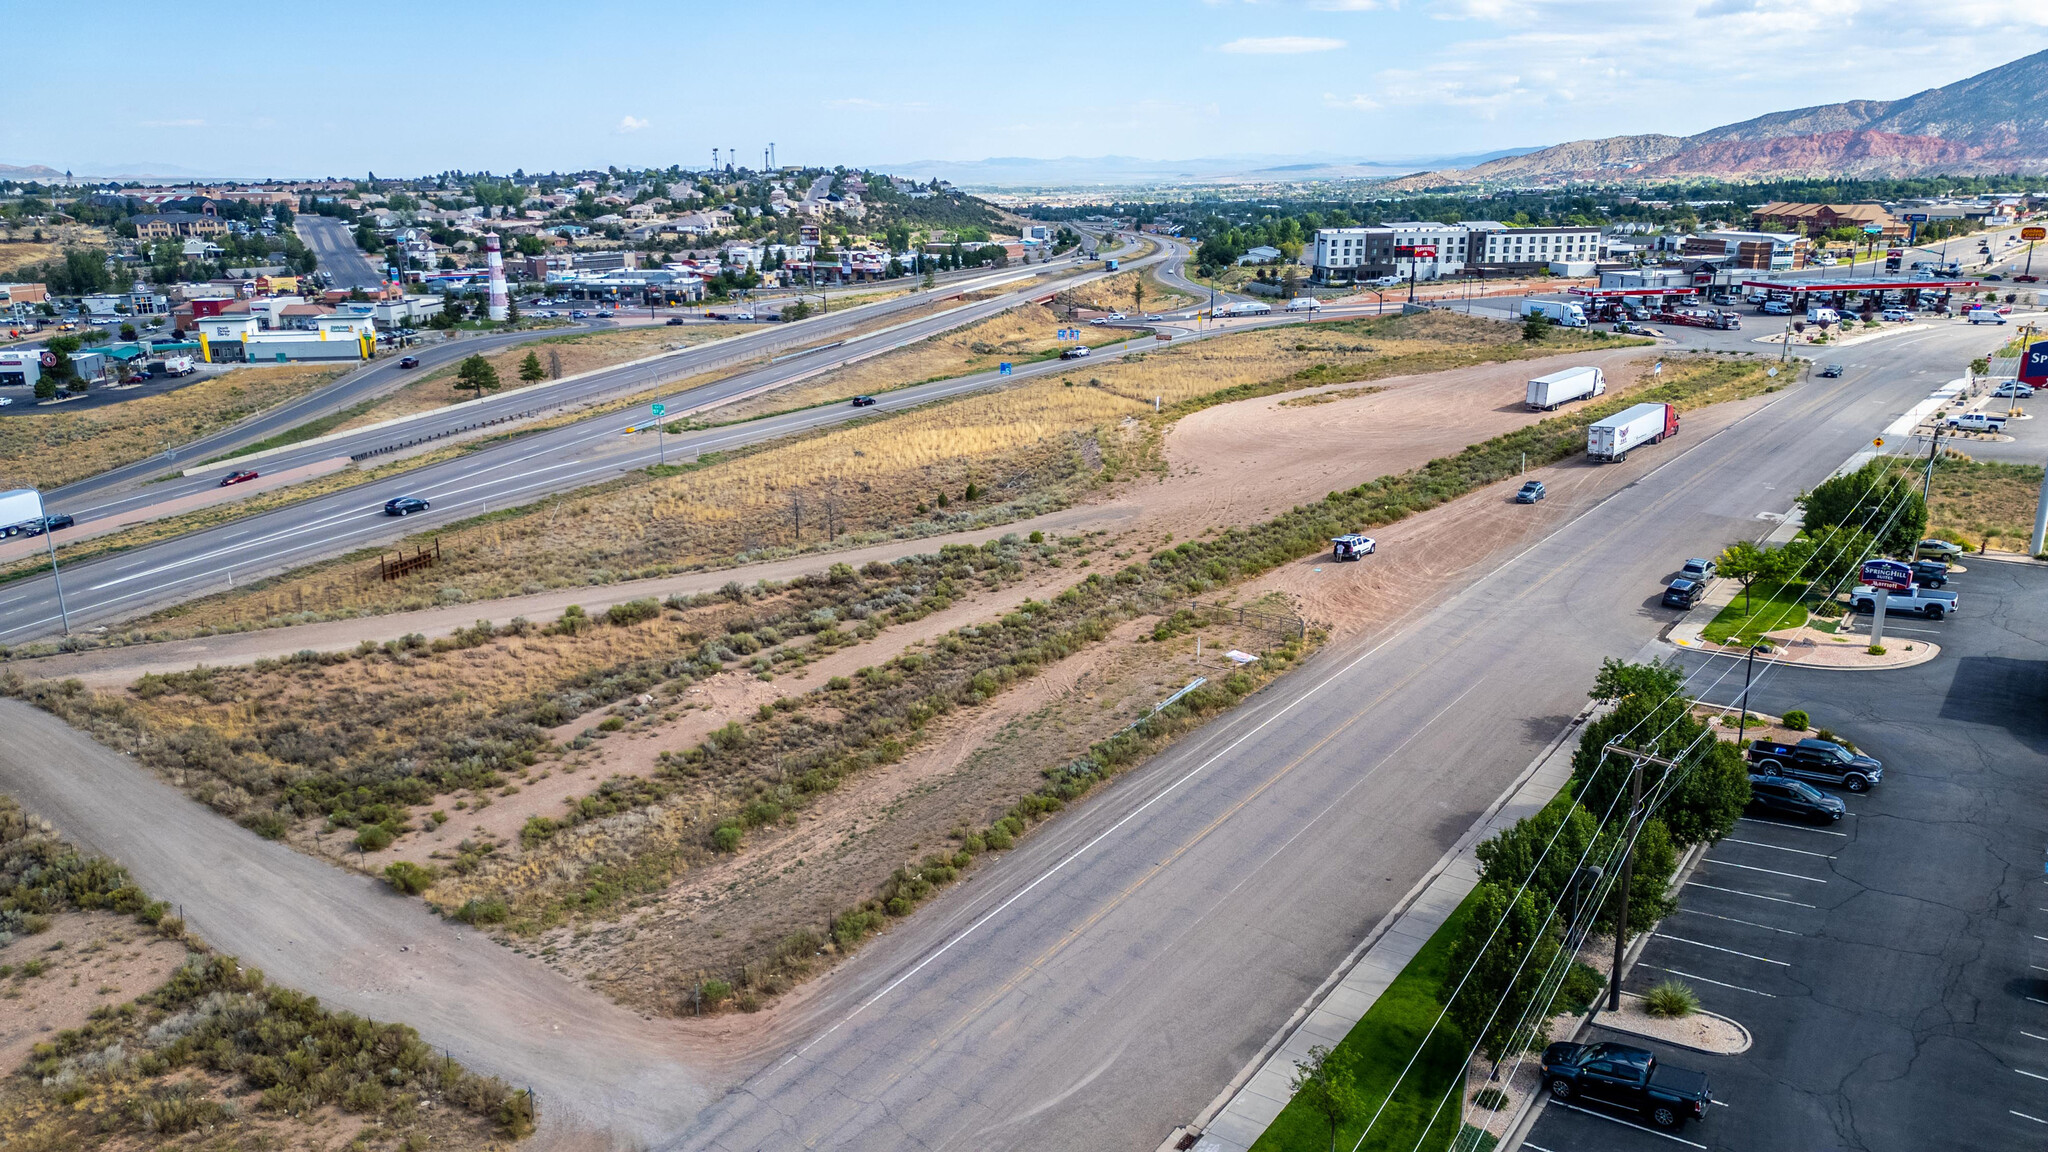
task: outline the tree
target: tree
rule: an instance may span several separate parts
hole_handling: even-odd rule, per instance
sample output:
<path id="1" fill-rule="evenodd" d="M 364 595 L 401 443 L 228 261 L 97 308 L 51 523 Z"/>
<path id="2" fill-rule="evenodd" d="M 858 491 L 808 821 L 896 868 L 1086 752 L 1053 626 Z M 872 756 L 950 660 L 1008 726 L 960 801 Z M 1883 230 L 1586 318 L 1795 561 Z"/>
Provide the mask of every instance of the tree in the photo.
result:
<path id="1" fill-rule="evenodd" d="M 495 390 L 500 387 L 500 381 L 495 368 L 480 355 L 472 354 L 460 363 L 458 374 L 458 387 L 475 389 L 479 400 L 485 391 Z"/>
<path id="2" fill-rule="evenodd" d="M 1819 541 L 1827 529 L 1839 526 L 1865 530 L 1877 536 L 1877 548 L 1886 555 L 1910 555 L 1927 528 L 1927 510 L 1916 485 L 1911 484 L 1891 460 L 1879 459 L 1870 461 L 1853 473 L 1831 477 L 1800 497 L 1806 535 Z"/>
<path id="3" fill-rule="evenodd" d="M 1553 323 L 1550 317 L 1539 312 L 1526 317 L 1523 326 L 1523 340 L 1536 343 L 1545 339 Z"/>
<path id="4" fill-rule="evenodd" d="M 1477 891 L 1469 927 L 1454 947 L 1448 971 L 1465 979 L 1448 1013 L 1468 1040 L 1476 1040 L 1488 1058 L 1497 1064 L 1507 1055 L 1546 1040 L 1543 1014 L 1538 1011 L 1534 1036 L 1521 1033 L 1524 1017 L 1558 951 L 1559 942 L 1544 912 L 1530 893 L 1483 882 Z"/>
<path id="5" fill-rule="evenodd" d="M 800 299 L 795 302 L 782 308 L 780 314 L 783 321 L 798 321 L 807 317 L 810 313 L 810 306 L 804 301 Z"/>
<path id="6" fill-rule="evenodd" d="M 39 400 L 47 400 L 55 398 L 59 390 L 58 380 L 46 374 L 40 374 L 34 388 L 34 397 Z"/>
<path id="7" fill-rule="evenodd" d="M 137 330 L 132 322 L 123 322 L 120 326 L 119 331 L 121 340 L 131 342 L 137 340 Z"/>
<path id="8" fill-rule="evenodd" d="M 527 256 L 541 256 L 545 250 L 545 245 L 538 235 L 529 233 L 518 238 L 515 243 L 516 250 L 519 254 Z"/>
<path id="9" fill-rule="evenodd" d="M 1142 303 L 1145 291 L 1144 284 L 1142 277 L 1134 277 L 1132 285 L 1133 313 L 1142 315 Z"/>
<path id="10" fill-rule="evenodd" d="M 1343 1122 L 1362 1111 L 1362 1100 L 1349 1076 L 1331 1064 L 1329 1047 L 1317 1045 L 1311 1048 L 1308 1061 L 1295 1061 L 1295 1074 L 1289 1083 L 1293 1096 L 1326 1122 L 1330 1128 L 1331 1148 L 1335 1152 L 1338 1133 Z"/>
<path id="11" fill-rule="evenodd" d="M 535 351 L 529 351 L 519 367 L 519 377 L 522 382 L 533 383 L 543 380 L 548 376 Z"/>
<path id="12" fill-rule="evenodd" d="M 1781 567 L 1775 554 L 1748 541 L 1739 541 L 1723 550 L 1716 562 L 1718 574 L 1737 581 L 1743 589 L 1745 602 L 1744 609 L 1746 614 L 1750 609 L 1751 586 L 1759 580 L 1777 575 L 1777 569 Z"/>

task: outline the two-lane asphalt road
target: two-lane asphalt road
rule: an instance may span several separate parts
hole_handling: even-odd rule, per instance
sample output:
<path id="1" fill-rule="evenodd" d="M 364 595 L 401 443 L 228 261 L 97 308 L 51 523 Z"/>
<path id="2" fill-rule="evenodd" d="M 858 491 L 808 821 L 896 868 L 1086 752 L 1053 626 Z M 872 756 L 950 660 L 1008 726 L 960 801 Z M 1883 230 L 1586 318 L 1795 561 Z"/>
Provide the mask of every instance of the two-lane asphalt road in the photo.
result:
<path id="1" fill-rule="evenodd" d="M 777 1028 L 792 1039 L 665 1149 L 1150 1148 L 1196 1114 L 1577 711 L 1602 657 L 1640 655 L 1676 615 L 1655 605 L 1662 581 L 1680 559 L 1763 533 L 1797 496 L 1996 337 L 1949 328 L 1867 347 L 1850 377 L 1805 382 L 1710 435 L 1699 428 L 1619 466 L 1579 462 L 1566 468 L 1619 468 L 1630 482 L 1414 621 L 1324 652 L 1281 684 L 1112 786 L 855 957 Z M 1325 566 L 1323 580 L 1364 580 L 1368 565 Z"/>
<path id="2" fill-rule="evenodd" d="M 334 218 L 300 213 L 294 220 L 295 231 L 317 257 L 316 270 L 326 273 L 333 287 L 346 289 L 378 287 L 384 280 L 383 272 L 356 245 L 353 231 L 346 222 Z"/>

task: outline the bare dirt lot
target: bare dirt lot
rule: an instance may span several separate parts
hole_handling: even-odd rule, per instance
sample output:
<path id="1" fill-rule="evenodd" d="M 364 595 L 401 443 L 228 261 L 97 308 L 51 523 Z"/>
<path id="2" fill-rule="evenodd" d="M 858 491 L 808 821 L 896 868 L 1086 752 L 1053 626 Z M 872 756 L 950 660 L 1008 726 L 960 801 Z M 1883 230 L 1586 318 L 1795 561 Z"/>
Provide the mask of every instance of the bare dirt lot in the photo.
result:
<path id="1" fill-rule="evenodd" d="M 19 1068 L 33 1047 L 61 1030 L 82 1027 L 95 1007 L 123 1003 L 160 986 L 187 957 L 186 945 L 138 926 L 132 917 L 108 912 L 67 912 L 53 916 L 48 931 L 19 937 L 0 947 L 0 1012 L 0 1071 Z"/>

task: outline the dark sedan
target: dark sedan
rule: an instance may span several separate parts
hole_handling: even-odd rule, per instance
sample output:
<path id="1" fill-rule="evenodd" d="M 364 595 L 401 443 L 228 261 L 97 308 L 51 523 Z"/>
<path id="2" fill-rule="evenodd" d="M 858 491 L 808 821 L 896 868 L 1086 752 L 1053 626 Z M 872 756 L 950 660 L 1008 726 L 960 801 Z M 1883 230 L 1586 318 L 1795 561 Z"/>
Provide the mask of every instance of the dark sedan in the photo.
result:
<path id="1" fill-rule="evenodd" d="M 431 507 L 430 502 L 424 499 L 407 496 L 400 496 L 387 501 L 384 507 L 385 514 L 391 516 L 404 516 L 427 510 Z"/>
<path id="2" fill-rule="evenodd" d="M 877 403 L 874 397 L 867 395 L 859 395 L 851 399 L 851 406 L 858 407 L 874 406 Z"/>
<path id="3" fill-rule="evenodd" d="M 1687 610 L 1691 609 L 1701 598 L 1704 594 L 1706 586 L 1704 582 L 1681 578 L 1672 581 L 1666 588 L 1661 598 L 1661 602 L 1664 606 Z"/>
<path id="4" fill-rule="evenodd" d="M 398 365 L 402 369 L 409 369 L 418 367 L 420 362 L 417 357 L 408 355 L 399 360 Z"/>

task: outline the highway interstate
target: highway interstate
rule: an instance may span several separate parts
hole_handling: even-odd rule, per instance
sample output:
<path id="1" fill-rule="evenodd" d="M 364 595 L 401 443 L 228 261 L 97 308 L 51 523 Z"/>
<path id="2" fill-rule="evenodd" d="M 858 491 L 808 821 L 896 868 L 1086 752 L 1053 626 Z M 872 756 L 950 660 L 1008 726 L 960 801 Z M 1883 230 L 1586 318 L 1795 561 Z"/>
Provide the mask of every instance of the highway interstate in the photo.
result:
<path id="1" fill-rule="evenodd" d="M 1797 497 L 1995 338 L 1954 327 L 1840 350 L 1859 371 L 1764 398 L 1733 423 L 1700 412 L 1673 443 L 1610 467 L 1622 485 L 1537 542 L 1402 626 L 1331 647 L 1260 696 L 1114 784 L 857 955 L 779 1025 L 755 1072 L 663 1149 L 1151 1148 L 1209 1103 L 1358 941 L 1458 838 L 1581 706 L 1601 658 L 1652 656 L 1673 613 L 1655 606 L 1662 581 L 1681 559 L 1764 533 Z"/>
<path id="2" fill-rule="evenodd" d="M 1012 377 L 986 373 L 885 393 L 873 408 L 823 407 L 677 436 L 628 435 L 627 428 L 651 425 L 647 409 L 615 413 L 485 446 L 463 456 L 154 544 L 63 567 L 64 599 L 74 629 L 129 616 L 267 574 L 552 493 L 591 484 L 655 462 L 660 453 L 675 461 L 944 398 L 1061 367 L 1058 360 L 1020 366 Z M 694 409 L 776 386 L 997 314 L 1045 291 L 1037 270 L 1007 272 L 952 285 L 953 292 L 1010 287 L 995 297 L 921 315 L 927 298 L 913 296 L 845 313 L 844 326 L 873 322 L 892 305 L 911 316 L 887 329 L 800 354 L 665 398 L 671 423 Z M 787 331 L 779 327 L 642 363 L 599 370 L 548 391 L 545 405 L 650 389 L 741 355 L 756 357 L 764 340 L 800 333 L 812 341 L 837 331 L 808 321 Z M 534 393 L 514 393 L 457 405 L 394 429 L 374 429 L 265 456 L 256 466 L 273 472 L 362 452 L 535 407 Z M 46 573 L 0 586 L 0 644 L 59 633 L 62 619 L 53 584 Z M 81 506 L 53 497 L 51 507 L 87 521 L 144 500 L 153 503 L 212 488 L 232 463 L 216 470 L 104 496 Z M 432 511 L 400 519 L 382 515 L 383 502 L 397 495 L 421 496 L 434 504 Z M 1071 265 L 1052 264 L 1045 271 L 1070 271 Z"/>

